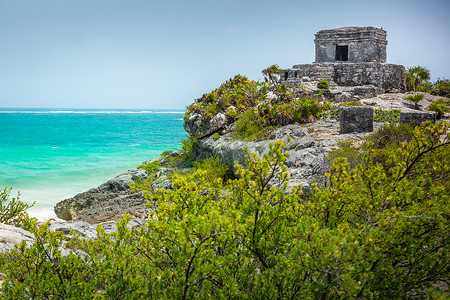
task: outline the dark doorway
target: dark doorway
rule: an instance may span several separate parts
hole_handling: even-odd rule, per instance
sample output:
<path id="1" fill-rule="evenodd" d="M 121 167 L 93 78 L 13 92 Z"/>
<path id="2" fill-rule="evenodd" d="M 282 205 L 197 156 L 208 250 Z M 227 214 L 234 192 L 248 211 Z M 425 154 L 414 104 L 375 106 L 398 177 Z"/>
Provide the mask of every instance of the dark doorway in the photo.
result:
<path id="1" fill-rule="evenodd" d="M 336 45 L 336 61 L 348 61 L 348 46 L 342 46 Z"/>

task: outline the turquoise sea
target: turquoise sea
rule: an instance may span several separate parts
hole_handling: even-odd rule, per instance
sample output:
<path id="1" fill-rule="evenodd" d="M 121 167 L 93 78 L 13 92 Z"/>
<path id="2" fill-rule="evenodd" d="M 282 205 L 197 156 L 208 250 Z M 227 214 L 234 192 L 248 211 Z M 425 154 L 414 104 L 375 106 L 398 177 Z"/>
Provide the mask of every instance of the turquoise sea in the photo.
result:
<path id="1" fill-rule="evenodd" d="M 36 109 L 0 109 L 0 188 L 13 187 L 12 196 L 16 196 L 19 190 L 21 200 L 28 203 L 36 202 L 35 206 L 29 210 L 30 215 L 43 219 L 54 217 L 53 207 L 57 202 L 94 187 L 129 169 L 136 168 L 141 162 L 155 158 L 163 151 L 178 147 L 181 139 L 187 136 L 183 128 L 184 111 L 150 110 L 124 110 Z"/>

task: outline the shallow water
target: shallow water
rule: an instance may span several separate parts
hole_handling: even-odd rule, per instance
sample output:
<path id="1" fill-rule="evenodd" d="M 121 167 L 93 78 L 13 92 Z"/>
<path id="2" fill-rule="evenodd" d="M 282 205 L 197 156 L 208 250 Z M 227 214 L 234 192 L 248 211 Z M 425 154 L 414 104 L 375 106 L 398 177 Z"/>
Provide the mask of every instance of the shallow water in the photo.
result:
<path id="1" fill-rule="evenodd" d="M 54 217 L 53 206 L 59 201 L 96 186 L 129 169 L 135 168 L 143 161 L 155 158 L 163 151 L 178 147 L 179 141 L 187 135 L 183 128 L 183 111 L 139 110 L 73 110 L 51 109 L 0 109 L 0 188 L 13 187 L 13 197 L 20 191 L 20 200 L 29 203 L 37 202 L 29 214 L 42 218 Z"/>

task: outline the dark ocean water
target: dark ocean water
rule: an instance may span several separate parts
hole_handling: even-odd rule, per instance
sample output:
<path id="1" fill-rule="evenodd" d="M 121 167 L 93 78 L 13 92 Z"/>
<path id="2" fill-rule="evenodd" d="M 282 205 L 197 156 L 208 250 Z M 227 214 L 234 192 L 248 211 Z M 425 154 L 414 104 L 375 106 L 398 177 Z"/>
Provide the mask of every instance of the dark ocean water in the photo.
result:
<path id="1" fill-rule="evenodd" d="M 52 208 L 59 201 L 98 185 L 126 170 L 135 168 L 143 161 L 155 158 L 163 151 L 178 147 L 180 140 L 187 136 L 183 128 L 183 111 L 139 110 L 72 110 L 50 109 L 0 109 L 0 188 L 13 187 L 13 195 L 20 191 L 22 201 L 30 203 L 36 201 L 35 207 L 29 213 L 43 218 L 52 216 Z"/>

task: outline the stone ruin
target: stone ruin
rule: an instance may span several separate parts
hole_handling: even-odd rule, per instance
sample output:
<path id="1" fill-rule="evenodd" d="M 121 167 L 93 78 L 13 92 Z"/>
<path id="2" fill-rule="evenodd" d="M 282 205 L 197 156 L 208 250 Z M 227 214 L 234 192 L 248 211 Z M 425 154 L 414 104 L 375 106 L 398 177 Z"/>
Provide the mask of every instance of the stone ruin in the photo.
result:
<path id="1" fill-rule="evenodd" d="M 400 93 L 406 91 L 405 80 L 405 68 L 401 65 L 390 64 L 386 63 L 386 48 L 387 42 L 385 30 L 373 27 L 343 27 L 338 29 L 324 30 L 315 33 L 315 63 L 295 65 L 291 68 L 283 70 L 280 76 L 280 81 L 295 86 L 300 86 L 306 82 L 316 82 L 326 78 L 332 87 L 358 87 L 360 88 L 344 91 L 352 95 L 373 96 L 386 92 Z M 368 91 L 368 95 L 362 95 Z"/>

